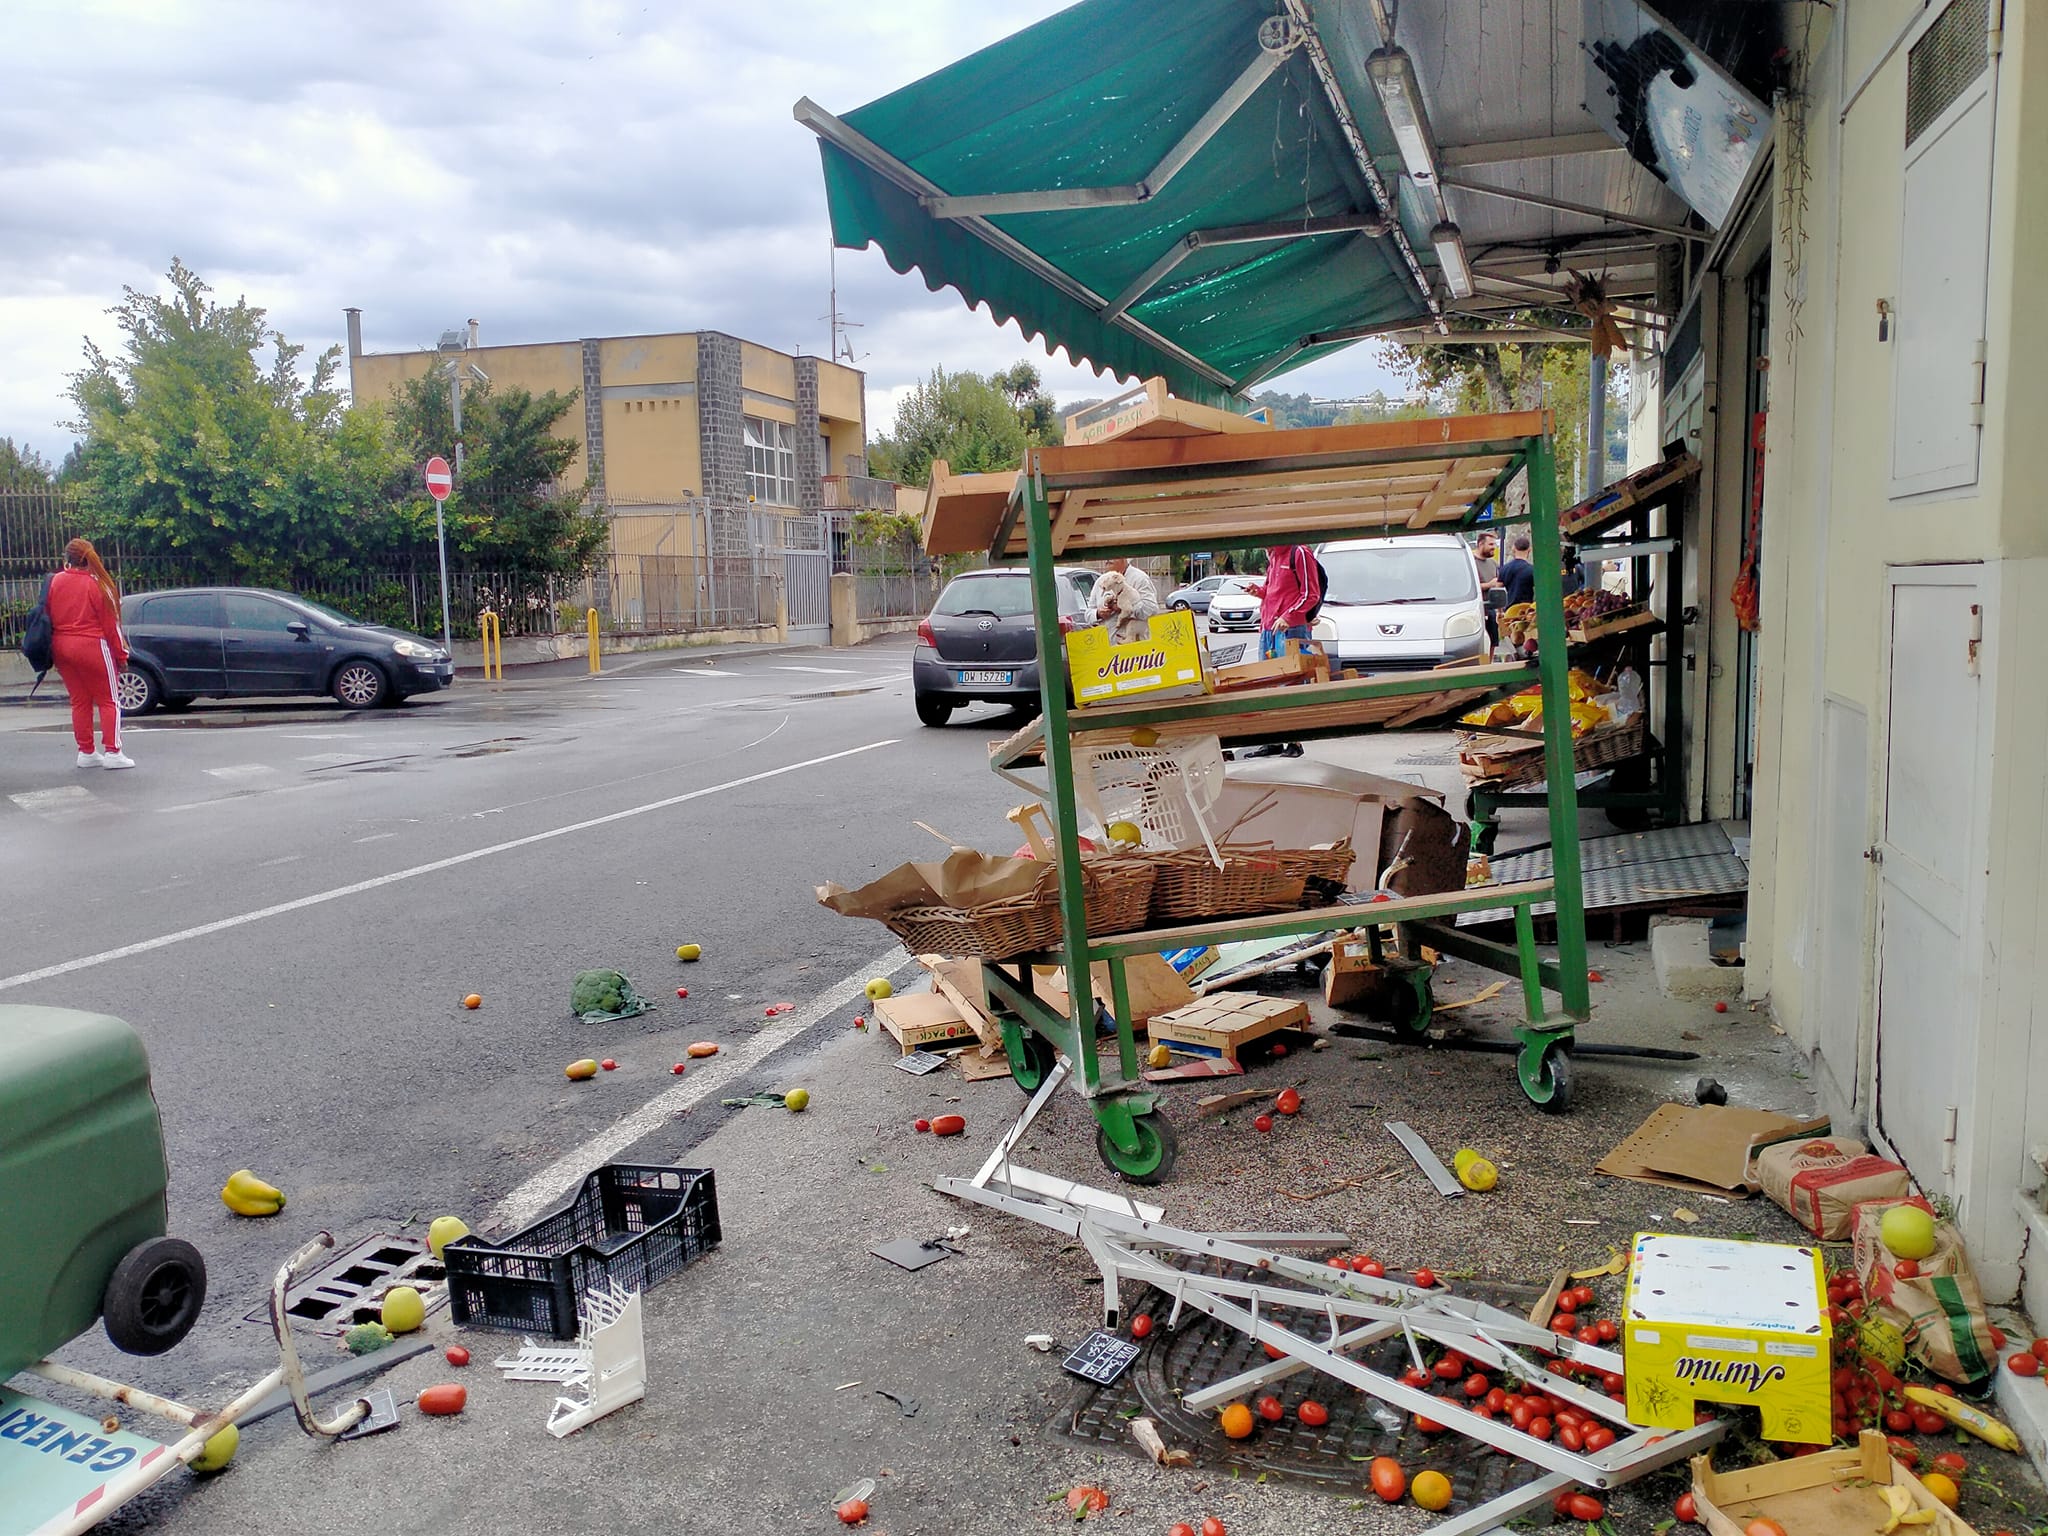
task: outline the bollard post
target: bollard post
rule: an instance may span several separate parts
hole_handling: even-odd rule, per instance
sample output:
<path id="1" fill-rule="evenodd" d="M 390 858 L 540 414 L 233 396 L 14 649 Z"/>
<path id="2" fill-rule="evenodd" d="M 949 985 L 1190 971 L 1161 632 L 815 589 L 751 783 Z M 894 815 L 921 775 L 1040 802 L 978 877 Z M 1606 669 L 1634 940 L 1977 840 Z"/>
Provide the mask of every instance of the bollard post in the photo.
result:
<path id="1" fill-rule="evenodd" d="M 502 629 L 499 617 L 494 611 L 487 608 L 479 613 L 480 640 L 482 645 L 484 678 L 488 681 L 493 680 L 502 681 Z"/>
<path id="2" fill-rule="evenodd" d="M 586 626 L 588 642 L 589 672 L 594 675 L 600 672 L 599 614 L 593 606 L 587 610 Z"/>

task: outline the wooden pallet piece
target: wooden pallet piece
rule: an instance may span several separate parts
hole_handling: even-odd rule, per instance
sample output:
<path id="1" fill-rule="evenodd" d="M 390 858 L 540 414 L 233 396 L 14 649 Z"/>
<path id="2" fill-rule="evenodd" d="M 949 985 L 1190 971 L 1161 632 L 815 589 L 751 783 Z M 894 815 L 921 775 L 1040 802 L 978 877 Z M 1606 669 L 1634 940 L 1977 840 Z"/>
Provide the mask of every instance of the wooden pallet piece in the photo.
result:
<path id="1" fill-rule="evenodd" d="M 949 1000 L 970 1025 L 982 1044 L 1000 1047 L 1002 1043 L 1001 1031 L 991 1015 L 983 986 L 979 961 L 972 959 L 948 959 L 935 955 L 919 955 L 916 960 L 932 975 L 935 990 Z"/>
<path id="2" fill-rule="evenodd" d="M 1150 1041 L 1189 1054 L 1219 1056 L 1236 1064 L 1240 1049 L 1276 1032 L 1307 1027 L 1309 1016 L 1307 1006 L 1300 1001 L 1245 993 L 1223 992 L 1204 997 L 1191 1005 L 1152 1017 L 1147 1026 Z"/>

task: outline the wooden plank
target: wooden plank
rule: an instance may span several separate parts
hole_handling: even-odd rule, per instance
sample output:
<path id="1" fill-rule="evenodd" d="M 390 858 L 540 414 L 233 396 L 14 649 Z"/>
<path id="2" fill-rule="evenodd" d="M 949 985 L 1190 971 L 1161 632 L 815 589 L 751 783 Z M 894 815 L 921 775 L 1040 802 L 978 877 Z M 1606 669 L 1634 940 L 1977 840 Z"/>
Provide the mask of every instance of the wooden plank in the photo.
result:
<path id="1" fill-rule="evenodd" d="M 997 474 L 952 474 L 945 461 L 934 461 L 926 491 L 921 534 L 927 554 L 974 554 L 986 551 L 993 540 L 1018 475 L 1014 471 Z"/>
<path id="2" fill-rule="evenodd" d="M 916 958 L 932 975 L 935 990 L 948 999 L 969 1024 L 983 1044 L 1000 1047 L 1002 1042 L 1001 1030 L 990 1015 L 982 980 L 980 962 L 972 959 L 947 959 L 934 955 L 921 955 Z"/>
<path id="3" fill-rule="evenodd" d="M 1065 417 L 1063 438 L 1065 446 L 1080 446 L 1109 441 L 1210 433 L 1268 431 L 1274 430 L 1270 422 L 1256 421 L 1238 413 L 1169 396 L 1163 378 L 1155 377 L 1146 380 L 1128 401 L 1121 395 L 1111 402 L 1118 409 L 1093 421 L 1082 420 L 1094 410 Z"/>
<path id="4" fill-rule="evenodd" d="M 1551 428 L 1549 411 L 1524 411 L 1210 436 L 1117 442 L 1081 447 L 1043 447 L 1030 455 L 1042 474 L 1061 477 L 1100 472 L 1196 466 L 1229 469 L 1246 476 L 1285 470 L 1292 462 L 1307 458 L 1347 459 L 1355 463 L 1425 461 L 1465 456 L 1461 450 L 1518 452 L 1528 440 L 1544 435 Z"/>
<path id="5" fill-rule="evenodd" d="M 1470 460 L 1456 459 L 1447 466 L 1436 485 L 1423 500 L 1409 520 L 1410 528 L 1422 528 L 1435 519 L 1454 493 L 1469 475 Z M 1489 484 L 1491 477 L 1490 472 L 1486 477 Z"/>
<path id="6" fill-rule="evenodd" d="M 1075 492 L 1062 497 L 1052 514 L 1051 533 L 1055 557 L 1064 557 L 1085 513 L 1090 504 L 1090 494 L 1086 492 Z"/>

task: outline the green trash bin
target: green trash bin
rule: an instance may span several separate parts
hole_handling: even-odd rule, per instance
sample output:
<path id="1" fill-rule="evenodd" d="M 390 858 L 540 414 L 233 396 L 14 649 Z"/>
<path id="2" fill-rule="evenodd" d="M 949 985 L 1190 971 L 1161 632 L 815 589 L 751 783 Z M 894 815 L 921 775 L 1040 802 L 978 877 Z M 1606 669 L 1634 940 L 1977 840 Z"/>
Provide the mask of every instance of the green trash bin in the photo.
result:
<path id="1" fill-rule="evenodd" d="M 196 1323 L 205 1295 L 205 1264 L 192 1244 L 167 1236 L 167 1162 L 146 1053 L 134 1030 L 117 1018 L 55 1008 L 0 1005 L 0 1382 L 80 1335 L 102 1317 L 111 1340 L 128 1354 L 155 1355 L 174 1347 Z"/>

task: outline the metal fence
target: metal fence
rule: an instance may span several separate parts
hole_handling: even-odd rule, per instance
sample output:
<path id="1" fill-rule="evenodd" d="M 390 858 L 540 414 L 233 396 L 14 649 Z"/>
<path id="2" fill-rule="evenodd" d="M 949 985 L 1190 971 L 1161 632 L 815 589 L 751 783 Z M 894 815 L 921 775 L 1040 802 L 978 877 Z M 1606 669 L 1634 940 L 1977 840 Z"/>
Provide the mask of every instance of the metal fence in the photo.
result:
<path id="1" fill-rule="evenodd" d="M 848 543 L 835 550 L 834 571 L 856 577 L 856 617 L 862 620 L 923 617 L 928 613 L 944 584 L 943 573 L 918 547 L 909 543 L 876 545 Z"/>

